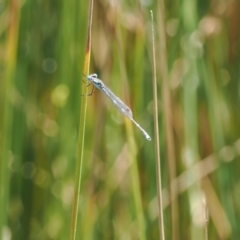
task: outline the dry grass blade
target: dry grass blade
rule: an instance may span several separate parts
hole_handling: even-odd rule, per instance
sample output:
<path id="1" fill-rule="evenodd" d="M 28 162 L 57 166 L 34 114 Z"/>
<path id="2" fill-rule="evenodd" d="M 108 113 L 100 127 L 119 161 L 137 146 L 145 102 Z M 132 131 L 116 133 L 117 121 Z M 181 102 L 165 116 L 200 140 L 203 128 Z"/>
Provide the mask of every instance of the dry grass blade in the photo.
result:
<path id="1" fill-rule="evenodd" d="M 160 143 L 159 136 L 158 115 L 158 110 L 157 89 L 156 68 L 155 46 L 154 27 L 154 25 L 153 13 L 151 9 L 152 29 L 152 44 L 153 64 L 153 84 L 154 104 L 154 122 L 155 142 L 155 149 L 156 169 L 158 198 L 159 222 L 159 228 L 161 239 L 163 240 L 165 239 L 164 228 L 163 211 L 162 204 L 162 200 L 161 179 L 161 174 L 160 153 Z"/>
<path id="2" fill-rule="evenodd" d="M 160 68 L 160 72 L 162 83 L 163 108 L 164 114 L 163 113 L 164 120 L 164 128 L 166 132 L 166 139 L 168 166 L 169 176 L 169 180 L 170 184 L 176 177 L 176 170 L 177 168 L 176 163 L 175 148 L 173 132 L 172 121 L 173 117 L 171 100 L 171 96 L 169 87 L 168 70 L 168 65 L 166 39 L 165 12 L 165 8 L 164 1 L 158 1 L 158 13 L 159 35 L 159 44 Z M 172 201 L 171 208 L 171 218 L 172 232 L 173 236 L 172 239 L 179 239 L 179 214 L 178 205 L 177 201 Z M 172 188 L 170 188 L 170 197 L 173 197 L 174 193 Z"/>

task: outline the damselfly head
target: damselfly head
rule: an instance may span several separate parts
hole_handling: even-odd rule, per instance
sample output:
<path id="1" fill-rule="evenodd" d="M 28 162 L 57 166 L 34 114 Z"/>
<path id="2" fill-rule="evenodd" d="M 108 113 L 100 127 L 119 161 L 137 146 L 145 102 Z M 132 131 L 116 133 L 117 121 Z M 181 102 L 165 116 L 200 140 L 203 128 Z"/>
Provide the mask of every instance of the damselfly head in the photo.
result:
<path id="1" fill-rule="evenodd" d="M 98 77 L 96 73 L 92 74 L 91 74 L 87 76 L 87 78 L 89 81 L 93 81 L 94 79 Z"/>

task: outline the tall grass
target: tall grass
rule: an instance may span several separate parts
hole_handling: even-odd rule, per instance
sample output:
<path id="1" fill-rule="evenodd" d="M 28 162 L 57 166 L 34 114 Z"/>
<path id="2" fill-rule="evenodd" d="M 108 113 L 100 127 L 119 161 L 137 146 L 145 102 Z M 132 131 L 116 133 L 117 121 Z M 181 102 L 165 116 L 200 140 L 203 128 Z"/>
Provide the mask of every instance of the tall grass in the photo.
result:
<path id="1" fill-rule="evenodd" d="M 159 228 L 155 156 L 155 140 L 148 142 L 129 120 L 120 114 L 102 93 L 95 88 L 93 96 L 82 97 L 82 77 L 88 73 L 84 67 L 89 5 L 88 1 L 12 1 L 1 3 L 0 14 L 0 152 L 1 156 L 0 183 L 0 239 L 53 239 L 75 239 L 162 239 Z M 152 38 L 150 9 L 153 9 L 156 41 L 156 75 L 158 91 L 158 112 L 159 136 L 161 144 L 161 171 L 163 216 L 166 239 L 237 239 L 240 234 L 238 224 L 240 217 L 239 210 L 239 178 L 240 130 L 238 65 L 239 61 L 239 5 L 237 1 L 224 1 L 205 2 L 192 0 L 175 2 L 157 1 L 153 2 L 109 1 L 94 1 L 90 73 L 96 72 L 106 85 L 132 109 L 134 119 L 154 138 L 154 107 L 152 85 Z M 86 99 L 87 101 L 85 132 L 84 145 L 78 138 L 83 121 L 78 117 Z M 80 170 L 77 152 L 82 156 L 81 191 L 74 192 L 76 179 Z M 78 217 L 76 223 L 71 225 L 71 215 Z M 210 217 L 206 224 L 206 211 Z M 91 85 L 86 90 L 91 91 Z"/>
<path id="2" fill-rule="evenodd" d="M 5 235 L 5 227 L 7 220 L 7 210 L 9 206 L 10 178 L 8 169 L 9 160 L 11 159 L 11 155 L 10 151 L 12 144 L 13 118 L 13 110 L 12 103 L 14 95 L 14 82 L 16 70 L 16 59 L 18 43 L 19 20 L 20 8 L 19 3 L 14 0 L 10 2 L 9 9 L 9 14 L 7 19 L 8 25 L 8 30 L 6 38 L 4 38 L 5 50 L 5 55 L 4 74 L 3 72 L 4 80 L 2 83 L 1 91 L 1 95 L 4 96 L 1 100 L 1 127 L 0 144 L 1 142 L 0 151 L 1 151 L 0 156 L 0 187 L 0 203 L 1 207 L 0 222 L 0 237 Z"/>

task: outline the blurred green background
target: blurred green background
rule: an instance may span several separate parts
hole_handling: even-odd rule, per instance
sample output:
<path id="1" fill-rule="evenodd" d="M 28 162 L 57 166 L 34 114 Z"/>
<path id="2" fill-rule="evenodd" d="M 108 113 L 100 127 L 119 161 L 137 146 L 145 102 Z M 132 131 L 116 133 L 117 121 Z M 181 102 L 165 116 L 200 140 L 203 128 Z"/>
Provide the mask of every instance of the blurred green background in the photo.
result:
<path id="1" fill-rule="evenodd" d="M 167 239 L 239 239 L 240 197 L 240 125 L 239 36 L 240 8 L 238 0 L 194 0 L 166 1 L 164 8 L 160 6 L 161 1 L 95 0 L 93 16 L 91 68 L 90 73 L 96 72 L 111 90 L 132 108 L 134 118 L 154 139 L 150 142 L 146 141 L 139 130 L 133 126 L 134 144 L 128 145 L 125 119 L 102 93 L 96 89 L 94 95 L 88 98 L 87 117 L 78 227 L 77 234 L 78 239 L 159 239 L 157 194 L 153 114 L 151 18 L 148 10 L 152 9 L 154 14 L 156 42 L 156 57 L 158 88 L 161 161 L 165 234 Z M 88 1 L 0 0 L 0 128 L 1 180 L 0 225 L 1 239 L 69 239 L 76 166 L 76 157 L 80 109 L 84 59 L 88 18 Z M 166 72 L 167 88 L 163 88 L 162 72 Z M 139 210 L 144 214 L 141 226 L 137 220 Z M 176 201 L 170 201 L 169 190 L 171 185 Z M 162 51 L 161 45 L 166 37 L 166 55 Z M 206 225 L 206 208 L 209 221 Z M 164 37 L 160 32 L 164 25 Z"/>

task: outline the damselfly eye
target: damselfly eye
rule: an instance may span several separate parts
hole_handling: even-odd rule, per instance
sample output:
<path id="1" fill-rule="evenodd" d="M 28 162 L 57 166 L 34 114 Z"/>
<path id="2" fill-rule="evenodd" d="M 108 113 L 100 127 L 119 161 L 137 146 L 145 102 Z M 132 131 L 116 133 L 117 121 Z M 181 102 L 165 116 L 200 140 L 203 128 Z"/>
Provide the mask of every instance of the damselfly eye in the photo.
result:
<path id="1" fill-rule="evenodd" d="M 96 73 L 92 74 L 93 79 L 94 78 L 97 78 L 98 77 Z"/>

